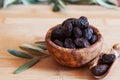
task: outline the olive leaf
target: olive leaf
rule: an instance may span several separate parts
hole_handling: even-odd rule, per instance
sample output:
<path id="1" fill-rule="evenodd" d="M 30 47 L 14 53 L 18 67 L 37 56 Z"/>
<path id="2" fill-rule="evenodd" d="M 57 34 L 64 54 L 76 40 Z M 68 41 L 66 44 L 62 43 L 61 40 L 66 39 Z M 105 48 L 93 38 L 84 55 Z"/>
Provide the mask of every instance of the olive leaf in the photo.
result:
<path id="1" fill-rule="evenodd" d="M 62 8 L 66 9 L 66 7 L 63 1 L 61 0 L 57 0 L 57 2 Z"/>
<path id="2" fill-rule="evenodd" d="M 70 2 L 71 3 L 76 2 L 80 2 L 82 0 L 64 0 L 64 2 Z"/>
<path id="3" fill-rule="evenodd" d="M 38 0 L 21 0 L 24 5 L 28 5 L 36 3 Z"/>
<path id="4" fill-rule="evenodd" d="M 5 8 L 9 6 L 14 3 L 18 2 L 20 0 L 4 0 L 4 1 L 3 5 L 4 3 L 3 7 Z"/>
<path id="5" fill-rule="evenodd" d="M 21 58 L 25 58 L 29 59 L 33 58 L 33 57 L 23 52 L 15 50 L 8 49 L 8 52 L 13 55 Z"/>
<path id="6" fill-rule="evenodd" d="M 119 5 L 117 0 L 106 0 L 106 3 L 113 5 L 119 6 L 117 5 Z"/>
<path id="7" fill-rule="evenodd" d="M 35 58 L 29 61 L 23 65 L 19 67 L 19 68 L 14 71 L 14 74 L 17 74 L 22 72 L 28 69 L 40 61 L 40 58 Z"/>
<path id="8" fill-rule="evenodd" d="M 64 0 L 64 2 L 65 2 L 73 4 L 83 4 L 81 5 L 85 4 L 86 5 L 87 4 L 88 5 L 94 2 L 92 1 L 94 0 Z"/>
<path id="9" fill-rule="evenodd" d="M 57 3 L 54 3 L 53 9 L 51 9 L 55 12 L 61 11 L 60 10 L 60 9 Z"/>
<path id="10" fill-rule="evenodd" d="M 45 50 L 47 50 L 47 48 L 45 42 L 46 41 L 37 41 L 39 42 L 35 42 L 35 44 L 36 46 L 41 48 Z"/>
<path id="11" fill-rule="evenodd" d="M 3 6 L 5 8 L 9 6 L 10 5 L 15 3 L 16 4 L 21 4 L 21 3 L 25 5 L 36 4 L 36 3 L 39 4 L 51 4 L 49 5 L 53 4 L 54 6 L 53 7 L 53 11 L 56 12 L 61 10 L 62 9 L 66 9 L 65 3 L 72 4 L 82 4 L 83 6 L 83 4 L 87 5 L 94 4 L 98 4 L 104 7 L 109 8 L 117 8 L 114 6 L 119 6 L 119 2 L 118 4 L 117 0 L 1 0 L 2 5 L 1 3 L 0 6 L 2 7 Z"/>
<path id="12" fill-rule="evenodd" d="M 29 44 L 24 44 L 20 46 L 20 47 L 24 48 L 35 51 L 39 52 L 40 55 L 49 55 L 49 51 L 48 53 L 47 51 L 40 48 L 36 46 Z"/>
<path id="13" fill-rule="evenodd" d="M 99 4 L 104 7 L 109 8 L 115 8 L 117 6 L 106 3 L 104 0 L 96 0 L 98 4 Z"/>
<path id="14" fill-rule="evenodd" d="M 38 41 L 34 43 L 37 44 L 46 45 L 45 42 L 46 41 Z"/>
<path id="15" fill-rule="evenodd" d="M 36 46 L 44 50 L 48 50 L 47 49 L 46 45 L 36 44 L 35 43 Z"/>
<path id="16" fill-rule="evenodd" d="M 3 4 L 4 0 L 0 0 L 0 7 L 3 7 Z"/>

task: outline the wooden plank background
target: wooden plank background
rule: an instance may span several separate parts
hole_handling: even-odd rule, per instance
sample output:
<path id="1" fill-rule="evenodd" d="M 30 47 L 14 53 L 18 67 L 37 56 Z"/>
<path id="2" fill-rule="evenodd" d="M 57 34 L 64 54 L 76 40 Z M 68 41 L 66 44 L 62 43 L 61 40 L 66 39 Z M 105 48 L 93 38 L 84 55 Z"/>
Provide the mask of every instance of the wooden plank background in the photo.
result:
<path id="1" fill-rule="evenodd" d="M 51 6 L 43 5 L 37 5 L 25 6 L 19 5 L 15 5 L 9 7 L 5 9 L 0 9 L 0 59 L 0 80 L 50 80 L 95 80 L 90 73 L 87 67 L 77 68 L 70 68 L 62 66 L 57 63 L 50 57 L 42 60 L 37 64 L 35 66 L 24 72 L 16 75 L 17 74 L 12 74 L 13 71 L 21 65 L 28 61 L 28 60 L 15 57 L 9 54 L 8 55 L 7 49 L 15 49 L 20 50 L 18 46 L 24 43 L 33 43 L 36 41 L 40 40 L 44 40 L 47 30 L 57 24 L 62 23 L 62 21 L 70 17 L 80 18 L 78 17 L 83 16 L 84 16 L 88 17 L 90 24 L 91 24 L 97 27 L 101 32 L 104 38 L 104 42 L 102 51 L 107 52 L 109 52 L 113 44 L 116 43 L 120 42 L 120 9 L 108 9 L 98 6 L 86 6 L 68 5 L 66 11 L 62 11 L 58 13 L 53 12 L 51 11 L 52 7 Z M 120 78 L 120 64 L 118 63 L 112 72 L 105 78 L 102 80 L 119 80 Z"/>

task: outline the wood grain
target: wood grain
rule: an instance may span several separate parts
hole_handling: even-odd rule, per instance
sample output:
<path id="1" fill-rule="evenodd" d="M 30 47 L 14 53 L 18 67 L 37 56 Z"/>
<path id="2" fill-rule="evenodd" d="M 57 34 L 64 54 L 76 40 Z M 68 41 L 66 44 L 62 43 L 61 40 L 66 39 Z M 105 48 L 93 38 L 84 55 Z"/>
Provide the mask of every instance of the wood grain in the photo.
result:
<path id="1" fill-rule="evenodd" d="M 75 17 L 77 18 L 83 15 L 88 17 L 90 24 L 91 24 L 97 27 L 101 32 L 104 38 L 104 42 L 102 51 L 107 52 L 109 52 L 110 49 L 114 43 L 120 42 L 120 27 L 119 29 L 120 23 L 120 10 L 119 8 L 115 10 L 113 9 L 108 9 L 98 6 L 84 6 L 68 5 L 67 8 L 69 8 L 65 11 L 62 11 L 58 13 L 55 13 L 51 11 L 52 7 L 50 6 L 44 5 L 37 5 L 25 6 L 19 5 L 17 6 L 15 5 L 5 9 L 0 9 L 0 37 L 1 35 L 0 44 L 0 80 L 39 80 L 37 79 L 46 80 L 95 80 L 92 76 L 87 68 L 88 67 L 76 68 L 71 68 L 65 67 L 60 65 L 56 62 L 50 57 L 42 60 L 37 64 L 28 70 L 22 73 L 16 75 L 11 73 L 21 65 L 28 61 L 28 60 L 15 57 L 9 54 L 6 50 L 9 49 L 15 49 L 20 50 L 18 46 L 19 46 L 24 43 L 33 43 L 36 41 L 45 39 L 45 35 L 48 29 L 54 26 L 59 23 L 60 23 L 67 18 L 71 17 Z M 120 78 L 119 74 L 120 72 L 120 64 L 117 64 L 115 69 L 104 79 L 102 80 L 119 80 Z"/>

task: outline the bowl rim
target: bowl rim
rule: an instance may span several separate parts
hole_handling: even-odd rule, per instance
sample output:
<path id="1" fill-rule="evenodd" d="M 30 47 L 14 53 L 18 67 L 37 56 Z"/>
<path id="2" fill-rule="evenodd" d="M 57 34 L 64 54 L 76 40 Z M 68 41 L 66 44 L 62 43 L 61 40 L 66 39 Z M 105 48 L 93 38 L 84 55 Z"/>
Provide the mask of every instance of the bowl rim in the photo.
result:
<path id="1" fill-rule="evenodd" d="M 59 48 L 61 51 L 62 49 L 69 50 L 77 50 L 75 51 L 84 50 L 88 50 L 92 49 L 93 51 L 93 47 L 97 45 L 102 41 L 103 41 L 103 39 L 102 35 L 98 29 L 92 25 L 88 25 L 94 30 L 95 34 L 97 34 L 97 37 L 99 37 L 97 41 L 93 44 L 87 47 L 83 48 L 72 48 L 74 49 L 62 47 L 55 44 L 51 39 L 51 34 L 54 29 L 61 26 L 63 24 L 57 24 L 57 25 L 49 29 L 46 35 L 45 41 L 48 42 L 49 42 L 49 44 L 56 48 Z"/>

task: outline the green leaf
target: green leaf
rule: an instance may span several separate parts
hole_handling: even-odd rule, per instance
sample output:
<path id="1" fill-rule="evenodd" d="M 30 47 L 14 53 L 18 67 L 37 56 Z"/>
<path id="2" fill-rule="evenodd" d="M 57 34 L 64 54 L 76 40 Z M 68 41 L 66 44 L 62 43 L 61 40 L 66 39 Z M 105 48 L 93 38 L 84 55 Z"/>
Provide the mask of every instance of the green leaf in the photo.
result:
<path id="1" fill-rule="evenodd" d="M 78 3 L 82 0 L 63 0 L 64 2 L 73 3 L 77 3 L 78 1 Z"/>
<path id="2" fill-rule="evenodd" d="M 61 0 L 57 0 L 58 4 L 63 8 L 66 9 L 66 7 L 63 1 Z"/>
<path id="3" fill-rule="evenodd" d="M 71 2 L 77 2 L 82 0 L 64 0 L 62 1 Z"/>
<path id="4" fill-rule="evenodd" d="M 59 12 L 60 10 L 59 6 L 55 3 L 52 10 L 55 12 Z"/>
<path id="5" fill-rule="evenodd" d="M 21 66 L 16 70 L 15 69 L 14 74 L 17 74 L 22 72 L 28 69 L 34 65 L 39 62 L 40 59 L 39 58 L 35 58 L 33 59 Z"/>
<path id="6" fill-rule="evenodd" d="M 36 46 L 29 44 L 24 44 L 21 46 L 20 47 L 24 48 L 35 51 L 39 52 L 40 55 L 49 55 L 49 53 L 47 51 L 40 48 Z"/>
<path id="7" fill-rule="evenodd" d="M 46 41 L 38 41 L 34 43 L 37 44 L 46 45 L 45 42 Z"/>
<path id="8" fill-rule="evenodd" d="M 36 46 L 44 50 L 48 50 L 47 49 L 46 45 L 36 44 Z"/>
<path id="9" fill-rule="evenodd" d="M 39 1 L 37 0 L 21 0 L 24 5 L 28 5 L 33 4 Z"/>
<path id="10" fill-rule="evenodd" d="M 91 2 L 91 4 L 97 5 L 98 4 L 96 0 L 90 0 Z"/>
<path id="11" fill-rule="evenodd" d="M 109 8 L 115 8 L 117 6 L 111 5 L 102 0 L 96 0 L 98 4 L 99 4 L 104 7 Z"/>
<path id="12" fill-rule="evenodd" d="M 117 0 L 106 0 L 106 3 L 113 5 L 119 6 L 118 5 L 118 4 Z"/>
<path id="13" fill-rule="evenodd" d="M 47 50 L 46 44 L 45 41 L 39 41 L 35 42 L 35 44 L 36 46 L 41 48 L 45 50 Z"/>
<path id="14" fill-rule="evenodd" d="M 0 7 L 3 7 L 3 4 L 4 0 L 0 0 Z"/>
<path id="15" fill-rule="evenodd" d="M 3 7 L 5 8 L 17 2 L 19 0 L 4 0 L 4 4 Z"/>
<path id="16" fill-rule="evenodd" d="M 25 58 L 29 59 L 33 58 L 33 57 L 23 52 L 17 51 L 18 50 L 13 50 L 9 49 L 8 52 L 13 55 L 21 58 Z"/>

